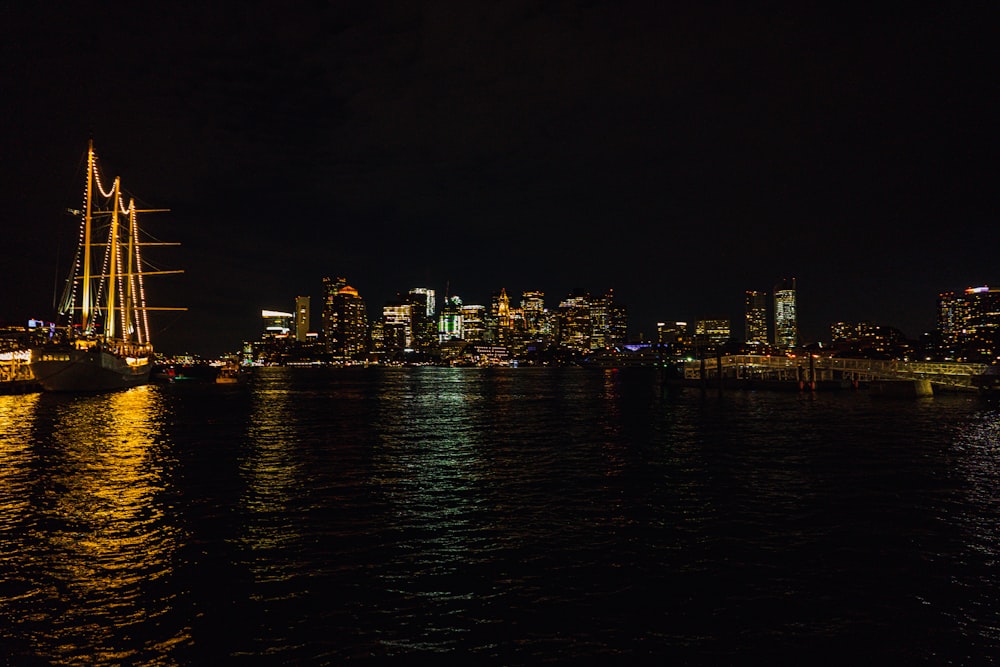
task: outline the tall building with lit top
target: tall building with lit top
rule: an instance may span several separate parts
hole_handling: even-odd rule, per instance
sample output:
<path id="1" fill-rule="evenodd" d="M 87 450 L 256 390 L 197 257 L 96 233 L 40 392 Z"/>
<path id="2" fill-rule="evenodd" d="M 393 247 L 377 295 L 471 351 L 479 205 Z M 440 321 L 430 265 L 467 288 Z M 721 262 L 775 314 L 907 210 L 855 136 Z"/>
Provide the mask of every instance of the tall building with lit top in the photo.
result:
<path id="1" fill-rule="evenodd" d="M 982 286 L 968 288 L 959 294 L 950 292 L 939 295 L 938 304 L 938 328 L 946 356 L 959 360 L 978 362 L 991 362 L 1000 356 L 1000 289 Z"/>
<path id="2" fill-rule="evenodd" d="M 335 293 L 329 294 L 324 313 L 324 338 L 326 351 L 338 358 L 349 359 L 360 356 L 368 351 L 369 343 L 368 321 L 365 305 L 357 290 L 345 284 L 339 287 Z"/>
<path id="3" fill-rule="evenodd" d="M 768 344 L 768 322 L 767 293 L 759 291 L 749 290 L 745 292 L 745 342 L 751 346 L 764 346 Z"/>
<path id="4" fill-rule="evenodd" d="M 413 343 L 412 322 L 412 304 L 403 302 L 391 302 L 384 305 L 382 311 L 382 333 L 384 346 L 387 351 L 400 351 L 412 348 Z"/>
<path id="5" fill-rule="evenodd" d="M 413 295 L 422 295 L 426 298 L 421 302 L 425 304 L 425 308 L 426 316 L 430 318 L 434 317 L 436 313 L 436 308 L 435 289 L 418 287 L 410 289 L 409 293 Z"/>
<path id="6" fill-rule="evenodd" d="M 780 348 L 795 348 L 798 342 L 796 306 L 796 278 L 782 280 L 774 289 L 774 344 Z"/>
<path id="7" fill-rule="evenodd" d="M 504 287 L 500 292 L 492 295 L 491 300 L 490 317 L 487 323 L 487 340 L 497 345 L 509 345 L 511 341 L 512 318 L 509 298 Z"/>

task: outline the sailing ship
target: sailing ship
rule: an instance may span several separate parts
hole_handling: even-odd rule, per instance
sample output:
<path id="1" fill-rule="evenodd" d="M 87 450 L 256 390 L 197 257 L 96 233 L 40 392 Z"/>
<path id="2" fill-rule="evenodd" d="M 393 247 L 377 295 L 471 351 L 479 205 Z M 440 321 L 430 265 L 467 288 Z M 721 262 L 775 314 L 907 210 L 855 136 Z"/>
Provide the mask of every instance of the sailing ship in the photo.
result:
<path id="1" fill-rule="evenodd" d="M 85 200 L 80 215 L 79 242 L 58 308 L 60 326 L 52 328 L 46 342 L 31 349 L 29 367 L 37 383 L 46 391 L 102 391 L 132 387 L 148 383 L 153 362 L 153 348 L 149 334 L 148 310 L 186 310 L 182 308 L 152 308 L 146 307 L 144 277 L 181 271 L 145 270 L 141 248 L 152 245 L 179 245 L 143 239 L 138 225 L 137 214 L 163 211 L 168 209 L 137 210 L 133 197 L 126 204 L 119 176 L 115 177 L 109 189 L 104 188 L 92 140 L 88 146 Z"/>

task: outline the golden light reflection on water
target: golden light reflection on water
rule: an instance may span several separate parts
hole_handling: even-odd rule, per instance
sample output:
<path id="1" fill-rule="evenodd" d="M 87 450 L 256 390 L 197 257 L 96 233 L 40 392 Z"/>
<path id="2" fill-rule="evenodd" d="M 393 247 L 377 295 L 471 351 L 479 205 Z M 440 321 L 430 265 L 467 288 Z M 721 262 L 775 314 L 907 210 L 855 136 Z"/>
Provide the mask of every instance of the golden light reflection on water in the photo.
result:
<path id="1" fill-rule="evenodd" d="M 247 430 L 249 452 L 241 464 L 241 470 L 246 483 L 246 491 L 241 501 L 249 517 L 244 539 L 250 552 L 261 552 L 285 547 L 300 538 L 300 531 L 296 523 L 289 519 L 295 515 L 289 505 L 303 492 L 299 459 L 296 449 L 302 444 L 296 430 L 297 420 L 294 413 L 294 393 L 276 380 L 275 384 L 263 384 L 254 391 L 254 404 Z M 259 581 L 282 580 L 292 576 L 291 568 L 281 568 L 282 559 L 259 559 L 249 564 Z M 263 562 L 271 562 L 272 566 L 263 566 Z"/>
<path id="2" fill-rule="evenodd" d="M 35 410 L 40 394 L 30 394 L 13 396 L 0 396 L 0 537 L 6 536 L 7 532 L 16 530 L 19 523 L 30 509 L 30 500 L 31 470 L 34 459 L 31 439 L 23 436 L 25 432 L 30 432 L 34 419 Z"/>
<path id="3" fill-rule="evenodd" d="M 32 426 L 21 431 L 31 449 L 44 452 L 45 460 L 33 463 L 24 455 L 0 477 L 0 496 L 4 512 L 17 500 L 17 477 L 28 477 L 35 491 L 30 516 L 22 523 L 29 528 L 17 541 L 4 540 L 4 552 L 14 545 L 20 559 L 16 567 L 24 593 L 22 614 L 6 621 L 23 625 L 26 631 L 19 639 L 29 645 L 32 654 L 62 664 L 161 663 L 168 647 L 189 640 L 185 628 L 145 641 L 133 637 L 129 629 L 171 612 L 170 601 L 150 593 L 157 581 L 170 576 L 181 533 L 165 513 L 161 496 L 166 484 L 164 462 L 155 458 L 162 445 L 163 413 L 157 389 L 146 386 L 100 395 L 55 397 L 46 395 L 17 408 Z M 5 436 L 3 463 L 10 463 L 11 445 Z"/>

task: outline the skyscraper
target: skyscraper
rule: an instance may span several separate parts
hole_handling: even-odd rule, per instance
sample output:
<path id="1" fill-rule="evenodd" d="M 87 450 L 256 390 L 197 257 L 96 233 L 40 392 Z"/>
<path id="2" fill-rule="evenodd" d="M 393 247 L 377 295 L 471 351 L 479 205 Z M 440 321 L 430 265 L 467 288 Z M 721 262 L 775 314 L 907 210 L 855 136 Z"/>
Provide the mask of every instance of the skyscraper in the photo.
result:
<path id="1" fill-rule="evenodd" d="M 798 341 L 796 307 L 796 283 L 795 278 L 782 280 L 775 288 L 774 293 L 774 344 L 780 348 L 794 348 Z"/>
<path id="2" fill-rule="evenodd" d="M 334 293 L 328 295 L 324 311 L 324 337 L 326 350 L 334 356 L 350 360 L 368 351 L 368 332 L 366 308 L 357 290 L 349 285 L 344 284 Z"/>
<path id="3" fill-rule="evenodd" d="M 310 296 L 298 296 L 295 303 L 296 317 L 296 341 L 301 342 L 305 342 L 309 333 L 310 321 Z"/>
<path id="4" fill-rule="evenodd" d="M 751 346 L 762 346 L 768 343 L 767 309 L 767 293 L 753 290 L 747 290 L 745 298 L 745 342 Z"/>
<path id="5" fill-rule="evenodd" d="M 463 331 L 462 300 L 457 296 L 452 296 L 445 299 L 439 319 L 438 330 L 439 342 L 444 342 L 463 339 Z"/>
<path id="6" fill-rule="evenodd" d="M 731 329 L 730 320 L 723 318 L 708 318 L 695 321 L 695 336 L 696 344 L 702 352 L 706 351 L 715 350 L 727 343 L 731 336 Z"/>
<path id="7" fill-rule="evenodd" d="M 486 336 L 486 319 L 487 315 L 485 306 L 476 304 L 466 304 L 461 306 L 462 328 L 462 338 L 467 341 L 480 343 L 485 342 Z"/>
<path id="8" fill-rule="evenodd" d="M 524 291 L 521 296 L 520 305 L 524 318 L 526 335 L 531 338 L 538 336 L 541 332 L 545 312 L 544 303 L 544 292 L 538 291 Z"/>
<path id="9" fill-rule="evenodd" d="M 283 311 L 267 310 L 262 310 L 261 314 L 263 325 L 263 338 L 267 339 L 282 338 L 288 338 L 295 315 L 291 313 Z"/>
<path id="10" fill-rule="evenodd" d="M 983 286 L 966 288 L 961 294 L 947 293 L 939 295 L 938 306 L 938 328 L 946 357 L 974 361 L 983 361 L 992 362 L 1000 353 L 1000 289 Z"/>
<path id="11" fill-rule="evenodd" d="M 384 347 L 387 352 L 400 351 L 410 348 L 413 343 L 412 316 L 413 306 L 409 303 L 397 301 L 386 303 L 382 308 L 382 322 Z"/>
<path id="12" fill-rule="evenodd" d="M 412 339 L 412 346 L 417 349 L 425 350 L 432 346 L 437 338 L 437 324 L 435 320 L 436 307 L 434 290 L 426 288 L 411 288 L 404 301 L 410 305 L 410 324 Z"/>
<path id="13" fill-rule="evenodd" d="M 583 290 L 577 289 L 559 304 L 557 312 L 557 344 L 575 350 L 586 350 L 590 349 L 593 330 L 592 325 L 590 295 Z"/>
<path id="14" fill-rule="evenodd" d="M 627 310 L 625 306 L 615 302 L 613 289 L 609 289 L 603 297 L 594 298 L 590 305 L 590 312 L 592 332 L 590 345 L 591 349 L 610 347 L 620 347 L 626 342 L 627 330 Z"/>

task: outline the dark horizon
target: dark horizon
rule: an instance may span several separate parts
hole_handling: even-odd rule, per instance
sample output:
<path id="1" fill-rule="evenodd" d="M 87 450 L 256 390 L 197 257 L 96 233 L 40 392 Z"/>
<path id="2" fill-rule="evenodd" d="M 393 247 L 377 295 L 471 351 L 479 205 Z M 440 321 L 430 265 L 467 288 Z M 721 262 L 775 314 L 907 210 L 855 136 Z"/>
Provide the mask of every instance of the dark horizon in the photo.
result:
<path id="1" fill-rule="evenodd" d="M 770 291 L 781 277 L 796 276 L 802 337 L 822 339 L 833 321 L 870 321 L 901 329 L 910 339 L 934 328 L 936 295 L 995 280 L 996 160 L 995 7 L 909 7 L 904 14 L 872 7 L 859 14 L 798 4 L 757 9 L 720 4 L 680 8 L 645 2 L 523 3 L 484 6 L 444 2 L 374 2 L 282 8 L 251 1 L 237 9 L 136 7 L 95 18 L 82 5 L 52 12 L 18 3 L 0 9 L 10 33 L 0 48 L 0 71 L 8 93 L 0 110 L 8 135 L 4 151 L 5 232 L 1 320 L 49 319 L 52 284 L 75 239 L 75 222 L 62 213 L 80 202 L 75 167 L 91 136 L 104 165 L 146 204 L 172 211 L 146 220 L 156 236 L 183 244 L 156 260 L 187 273 L 148 286 L 154 305 L 187 306 L 187 314 L 156 317 L 154 341 L 161 350 L 215 355 L 255 336 L 261 308 L 290 308 L 298 294 L 319 298 L 323 276 L 345 276 L 373 309 L 411 287 L 426 286 L 480 303 L 499 288 L 544 290 L 550 307 L 576 286 L 595 293 L 611 288 L 630 311 L 630 331 L 651 333 L 656 321 L 723 315 L 739 323 L 745 290 Z"/>

